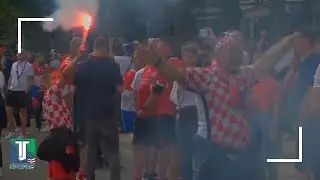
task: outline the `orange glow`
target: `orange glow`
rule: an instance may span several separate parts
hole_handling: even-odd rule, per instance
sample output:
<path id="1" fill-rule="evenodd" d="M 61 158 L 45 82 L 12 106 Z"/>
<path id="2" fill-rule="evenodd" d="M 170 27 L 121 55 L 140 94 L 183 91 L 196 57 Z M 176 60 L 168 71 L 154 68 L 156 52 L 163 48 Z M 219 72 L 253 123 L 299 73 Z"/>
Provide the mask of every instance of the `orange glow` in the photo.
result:
<path id="1" fill-rule="evenodd" d="M 92 22 L 92 19 L 90 15 L 88 14 L 83 14 L 81 18 L 81 23 L 85 30 L 89 30 Z"/>

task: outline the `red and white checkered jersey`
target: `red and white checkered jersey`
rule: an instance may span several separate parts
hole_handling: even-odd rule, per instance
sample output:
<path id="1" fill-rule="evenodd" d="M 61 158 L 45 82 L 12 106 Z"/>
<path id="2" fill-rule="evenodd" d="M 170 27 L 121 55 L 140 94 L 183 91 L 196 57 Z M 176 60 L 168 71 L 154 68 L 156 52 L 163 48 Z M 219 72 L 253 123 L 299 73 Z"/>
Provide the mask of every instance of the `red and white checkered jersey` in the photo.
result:
<path id="1" fill-rule="evenodd" d="M 43 104 L 43 113 L 44 117 L 48 122 L 48 124 L 50 128 L 51 129 L 59 127 L 66 127 L 70 129 L 72 129 L 73 125 L 72 124 L 71 114 L 62 95 L 62 89 L 56 84 L 55 84 L 45 92 L 42 104 Z"/>
<path id="2" fill-rule="evenodd" d="M 223 146 L 228 148 L 239 149 L 245 148 L 248 145 L 250 136 L 250 129 L 245 111 L 241 110 L 242 105 L 240 104 L 242 95 L 247 85 L 248 86 L 257 79 L 256 70 L 253 66 L 243 66 L 239 74 L 227 74 L 215 61 L 211 67 L 199 68 L 191 68 L 187 69 L 187 84 L 188 88 L 192 89 L 202 94 L 206 100 L 206 104 L 209 112 L 209 120 L 211 127 L 211 137 L 212 141 Z"/>

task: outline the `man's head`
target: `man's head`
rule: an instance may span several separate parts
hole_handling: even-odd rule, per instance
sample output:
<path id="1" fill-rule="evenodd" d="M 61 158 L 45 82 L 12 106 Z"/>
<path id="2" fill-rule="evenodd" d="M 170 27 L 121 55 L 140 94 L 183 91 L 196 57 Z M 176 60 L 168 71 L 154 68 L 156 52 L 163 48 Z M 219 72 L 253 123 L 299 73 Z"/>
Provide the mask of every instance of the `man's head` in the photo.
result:
<path id="1" fill-rule="evenodd" d="M 184 46 L 183 46 L 181 51 L 182 57 L 183 62 L 187 65 L 193 66 L 197 65 L 198 51 L 197 47 L 193 44 L 188 44 Z"/>
<path id="2" fill-rule="evenodd" d="M 132 45 L 135 51 L 140 45 L 140 42 L 138 41 L 134 41 L 133 40 Z"/>
<path id="3" fill-rule="evenodd" d="M 121 41 L 122 40 L 118 38 L 114 38 L 112 41 L 111 51 L 114 56 L 123 56 L 125 55 L 124 50 L 122 46 L 123 46 Z"/>
<path id="4" fill-rule="evenodd" d="M 77 54 L 80 47 L 82 43 L 82 38 L 78 37 L 74 37 L 70 42 L 70 51 L 71 55 L 75 55 Z"/>
<path id="5" fill-rule="evenodd" d="M 30 54 L 27 50 L 23 49 L 22 48 L 21 53 L 17 53 L 17 60 L 20 61 L 24 61 L 28 60 L 28 59 L 30 55 Z"/>
<path id="6" fill-rule="evenodd" d="M 123 44 L 123 50 L 126 56 L 128 56 L 132 57 L 134 52 L 134 48 L 132 44 Z"/>
<path id="7" fill-rule="evenodd" d="M 104 56 L 108 55 L 109 48 L 108 47 L 108 40 L 106 38 L 102 37 L 99 37 L 95 39 L 93 46 L 93 50 L 95 55 Z"/>
<path id="8" fill-rule="evenodd" d="M 138 51 L 135 51 L 133 57 L 133 62 L 134 66 L 136 69 L 140 69 L 144 67 L 145 67 L 145 66 L 147 62 L 145 62 L 145 59 L 141 58 L 140 59 L 138 53 L 135 53 Z"/>
<path id="9" fill-rule="evenodd" d="M 316 31 L 311 27 L 303 27 L 298 31 L 299 35 L 295 40 L 294 43 L 294 49 L 296 54 L 300 56 L 304 56 L 311 52 L 314 49 L 316 37 Z"/>
<path id="10" fill-rule="evenodd" d="M 236 31 L 229 31 L 225 33 L 224 33 L 217 44 L 215 50 L 219 64 L 225 68 L 232 73 L 236 71 L 242 63 L 243 53 L 243 40 L 241 35 L 240 32 Z"/>
<path id="11" fill-rule="evenodd" d="M 161 38 L 159 41 L 157 49 L 157 53 L 159 57 L 163 58 L 167 58 L 173 55 L 173 46 L 172 48 L 173 42 L 171 38 Z"/>

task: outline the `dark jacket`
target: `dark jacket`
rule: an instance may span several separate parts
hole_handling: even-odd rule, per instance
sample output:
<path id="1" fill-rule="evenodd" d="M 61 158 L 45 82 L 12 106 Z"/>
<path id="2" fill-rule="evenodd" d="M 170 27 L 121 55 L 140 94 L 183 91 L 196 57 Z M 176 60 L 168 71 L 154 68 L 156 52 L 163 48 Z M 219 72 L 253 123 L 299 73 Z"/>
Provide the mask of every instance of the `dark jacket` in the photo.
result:
<path id="1" fill-rule="evenodd" d="M 40 143 L 39 147 L 38 145 L 37 155 L 40 160 L 49 161 L 55 160 L 61 163 L 64 168 L 67 172 L 73 171 L 78 172 L 80 165 L 80 161 L 79 152 L 77 147 L 77 143 L 76 139 L 74 135 L 69 129 L 62 127 L 61 128 L 57 128 L 50 131 L 50 135 Z M 68 146 L 73 147 L 74 151 L 70 153 L 66 151 L 66 150 Z"/>

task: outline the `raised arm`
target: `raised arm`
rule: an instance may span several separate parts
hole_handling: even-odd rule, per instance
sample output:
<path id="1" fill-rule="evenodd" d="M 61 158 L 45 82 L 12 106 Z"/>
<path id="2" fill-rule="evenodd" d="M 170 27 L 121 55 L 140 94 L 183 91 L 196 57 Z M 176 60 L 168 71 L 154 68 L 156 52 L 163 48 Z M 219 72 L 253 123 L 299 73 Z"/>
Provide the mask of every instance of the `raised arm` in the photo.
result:
<path id="1" fill-rule="evenodd" d="M 275 64 L 292 48 L 293 40 L 298 36 L 298 32 L 294 34 L 290 35 L 282 39 L 281 41 L 274 45 L 257 59 L 253 64 L 258 71 L 266 72 L 273 68 L 274 68 Z"/>
<path id="2" fill-rule="evenodd" d="M 75 71 L 76 66 L 78 62 L 78 61 L 82 55 L 84 51 L 84 49 L 80 49 L 77 56 L 72 59 L 72 60 L 67 66 L 61 73 L 60 78 L 58 82 L 58 86 L 63 87 L 65 85 L 65 81 L 67 76 L 71 74 L 69 73 L 74 73 Z"/>
<path id="3" fill-rule="evenodd" d="M 214 70 L 213 70 L 209 68 L 190 68 L 184 69 L 186 68 L 177 67 L 171 63 L 165 60 L 158 58 L 157 57 L 155 53 L 146 49 L 146 48 L 143 47 L 136 51 L 138 57 L 141 58 L 146 59 L 145 63 L 146 62 L 147 62 L 157 69 L 160 75 L 161 74 L 166 80 L 176 81 L 181 84 L 185 85 L 189 88 L 194 90 L 198 92 L 201 92 L 208 91 L 209 85 L 212 81 L 214 78 Z"/>

